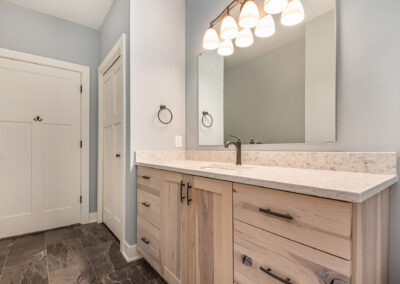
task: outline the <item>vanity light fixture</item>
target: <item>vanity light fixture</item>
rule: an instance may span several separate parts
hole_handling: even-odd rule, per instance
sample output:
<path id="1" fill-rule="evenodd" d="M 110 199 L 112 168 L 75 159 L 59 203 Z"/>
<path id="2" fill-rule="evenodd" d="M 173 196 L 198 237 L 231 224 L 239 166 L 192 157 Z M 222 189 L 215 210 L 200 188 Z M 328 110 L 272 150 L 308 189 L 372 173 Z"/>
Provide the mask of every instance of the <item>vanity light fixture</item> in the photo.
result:
<path id="1" fill-rule="evenodd" d="M 288 0 L 265 0 L 264 5 L 264 11 L 267 13 L 272 14 L 276 14 L 280 13 L 285 9 L 288 4 Z"/>
<path id="2" fill-rule="evenodd" d="M 228 39 L 221 42 L 220 43 L 217 51 L 219 55 L 224 56 L 228 56 L 232 54 L 233 54 L 234 50 L 234 46 L 233 45 L 232 40 Z"/>
<path id="3" fill-rule="evenodd" d="M 203 39 L 203 47 L 208 50 L 213 50 L 218 48 L 219 44 L 219 37 L 217 33 L 214 28 L 210 27 L 209 30 L 208 28 Z"/>
<path id="4" fill-rule="evenodd" d="M 235 41 L 235 45 L 242 48 L 251 46 L 253 44 L 254 40 L 253 35 L 250 29 L 246 28 L 247 29 L 242 29 L 239 33 Z"/>
<path id="5" fill-rule="evenodd" d="M 302 3 L 298 0 L 290 0 L 285 10 L 282 12 L 281 17 L 281 21 L 282 25 L 289 26 L 297 25 L 298 24 L 303 21 L 305 17 L 304 13 L 304 9 Z"/>
<path id="6" fill-rule="evenodd" d="M 259 13 L 258 8 L 254 1 L 250 0 L 245 0 L 242 5 L 240 14 L 239 19 L 239 26 L 243 28 L 252 28 L 256 26 L 259 20 Z"/>
<path id="7" fill-rule="evenodd" d="M 267 15 L 260 19 L 260 20 L 255 29 L 255 35 L 260 38 L 266 38 L 272 36 L 275 32 L 275 23 L 273 18 L 272 15 Z"/>
<path id="8" fill-rule="evenodd" d="M 298 0 L 264 0 L 264 9 L 267 15 L 260 19 L 260 13 L 254 0 L 233 0 L 211 23 L 204 36 L 203 41 L 203 48 L 210 50 L 217 49 L 218 54 L 225 56 L 233 55 L 234 49 L 232 41 L 236 38 L 235 43 L 238 47 L 247 47 L 253 44 L 254 40 L 251 28 L 255 28 L 254 32 L 257 37 L 264 38 L 272 36 L 275 32 L 275 23 L 272 14 L 276 14 L 282 12 L 281 19 L 282 25 L 289 26 L 295 25 L 303 21 L 305 17 L 302 3 Z M 230 15 L 230 11 L 240 4 L 241 8 L 238 25 L 243 28 L 240 32 L 235 18 Z M 214 27 L 219 21 L 222 21 L 219 37 Z"/>

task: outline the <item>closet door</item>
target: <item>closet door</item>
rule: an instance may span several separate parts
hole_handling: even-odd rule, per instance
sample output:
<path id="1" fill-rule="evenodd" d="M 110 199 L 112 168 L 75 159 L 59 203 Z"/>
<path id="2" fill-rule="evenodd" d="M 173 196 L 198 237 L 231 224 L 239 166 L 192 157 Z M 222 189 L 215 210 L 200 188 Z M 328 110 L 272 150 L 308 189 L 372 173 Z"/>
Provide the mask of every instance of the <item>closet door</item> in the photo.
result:
<path id="1" fill-rule="evenodd" d="M 103 142 L 103 221 L 116 236 L 121 240 L 122 232 L 122 199 L 123 187 L 122 172 L 123 168 L 122 161 L 123 140 L 122 125 L 123 114 L 122 107 L 122 95 L 123 91 L 122 80 L 122 63 L 119 57 L 103 77 Z"/>
<path id="2" fill-rule="evenodd" d="M 194 176 L 189 182 L 189 186 L 187 198 L 189 199 L 188 226 L 188 249 L 187 256 L 188 283 L 195 284 L 208 284 L 233 283 L 233 249 L 232 208 L 232 183 L 224 181 L 204 178 Z"/>
<path id="3" fill-rule="evenodd" d="M 80 191 L 80 91 L 81 78 L 80 73 L 14 60 L 0 58 L 0 229 L 0 238 L 68 225 L 80 222 L 80 205 L 79 201 Z"/>

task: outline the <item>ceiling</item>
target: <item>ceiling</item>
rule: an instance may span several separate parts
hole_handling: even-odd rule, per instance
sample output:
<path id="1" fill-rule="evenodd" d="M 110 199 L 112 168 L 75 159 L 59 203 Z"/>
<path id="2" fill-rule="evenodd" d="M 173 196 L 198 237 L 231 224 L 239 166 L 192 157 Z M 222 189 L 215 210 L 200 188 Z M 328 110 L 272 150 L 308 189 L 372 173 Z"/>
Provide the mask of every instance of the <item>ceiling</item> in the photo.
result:
<path id="1" fill-rule="evenodd" d="M 29 9 L 46 14 L 56 17 L 78 24 L 94 29 L 99 30 L 114 0 L 6 0 L 7 2 Z"/>

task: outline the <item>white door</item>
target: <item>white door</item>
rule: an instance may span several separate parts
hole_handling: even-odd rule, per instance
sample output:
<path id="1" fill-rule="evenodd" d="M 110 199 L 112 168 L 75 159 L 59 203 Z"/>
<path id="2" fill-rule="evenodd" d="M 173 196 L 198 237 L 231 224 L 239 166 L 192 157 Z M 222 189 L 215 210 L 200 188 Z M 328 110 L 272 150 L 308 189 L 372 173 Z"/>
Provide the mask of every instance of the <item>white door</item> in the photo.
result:
<path id="1" fill-rule="evenodd" d="M 81 77 L 80 73 L 10 59 L 0 58 L 0 238 L 63 226 L 80 222 L 80 92 Z"/>
<path id="2" fill-rule="evenodd" d="M 118 58 L 103 77 L 102 87 L 103 91 L 103 221 L 116 236 L 121 240 L 122 232 L 122 209 L 123 177 L 122 172 L 123 168 L 122 161 L 123 134 L 122 130 L 123 112 L 122 106 L 123 82 L 122 63 L 120 58 Z"/>

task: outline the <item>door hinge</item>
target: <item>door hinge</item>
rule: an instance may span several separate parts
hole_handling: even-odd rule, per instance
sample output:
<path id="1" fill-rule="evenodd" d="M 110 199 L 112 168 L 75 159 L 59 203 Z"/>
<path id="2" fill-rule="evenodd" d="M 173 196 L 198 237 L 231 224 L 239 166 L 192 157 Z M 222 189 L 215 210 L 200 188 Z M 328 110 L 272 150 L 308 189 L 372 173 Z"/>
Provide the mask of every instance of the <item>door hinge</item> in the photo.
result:
<path id="1" fill-rule="evenodd" d="M 83 146 L 83 142 L 84 141 L 80 140 L 80 148 L 84 147 Z"/>
<path id="2" fill-rule="evenodd" d="M 80 196 L 80 204 L 82 204 L 82 196 Z"/>
<path id="3" fill-rule="evenodd" d="M 83 87 L 84 86 L 80 85 L 80 93 L 84 92 L 83 91 Z"/>

